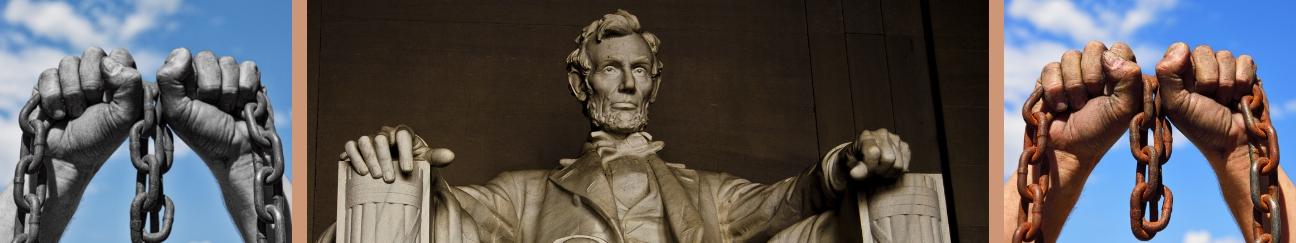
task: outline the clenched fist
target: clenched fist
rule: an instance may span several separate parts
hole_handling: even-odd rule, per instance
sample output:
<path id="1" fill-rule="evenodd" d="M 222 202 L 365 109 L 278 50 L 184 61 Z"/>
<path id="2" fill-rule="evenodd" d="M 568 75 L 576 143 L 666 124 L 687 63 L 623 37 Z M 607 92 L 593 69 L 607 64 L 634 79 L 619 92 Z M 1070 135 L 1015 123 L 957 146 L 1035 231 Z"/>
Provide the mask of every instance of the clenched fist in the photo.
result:
<path id="1" fill-rule="evenodd" d="M 344 148 L 345 152 L 341 154 L 339 159 L 349 161 L 354 172 L 360 175 L 369 175 L 376 179 L 382 179 L 389 183 L 394 182 L 397 177 L 397 169 L 402 173 L 413 172 L 415 163 L 428 163 L 435 167 L 445 167 L 454 159 L 454 154 L 448 149 L 438 148 L 434 149 L 428 146 L 422 138 L 415 134 L 407 127 L 403 125 L 397 127 L 383 127 L 374 137 L 362 136 L 355 140 L 348 141 Z"/>
<path id="2" fill-rule="evenodd" d="M 1236 57 L 1229 50 L 1213 51 L 1210 46 L 1204 45 L 1199 46 L 1190 51 L 1185 43 L 1175 43 L 1167 49 L 1165 56 L 1158 64 L 1156 72 L 1161 84 L 1160 89 L 1167 114 L 1173 124 L 1179 127 L 1186 137 L 1205 152 L 1225 152 L 1244 145 L 1246 137 L 1244 131 L 1243 114 L 1230 111 L 1241 97 L 1251 93 L 1252 83 L 1256 81 L 1256 66 L 1251 56 L 1243 55 Z"/>
<path id="3" fill-rule="evenodd" d="M 899 136 L 884 129 L 879 129 L 870 131 L 865 131 L 860 134 L 857 140 L 844 150 L 845 160 L 837 160 L 838 163 L 846 163 L 845 166 L 829 166 L 833 168 L 844 168 L 849 170 L 849 177 L 854 180 L 859 181 L 874 177 L 889 178 L 894 178 L 907 171 L 911 156 L 909 145 L 900 139 Z"/>
<path id="4" fill-rule="evenodd" d="M 84 51 L 81 57 L 69 56 L 62 59 L 57 68 L 51 68 L 41 73 L 37 87 L 40 98 L 40 116 L 50 119 L 52 126 L 47 137 L 48 153 L 57 162 L 71 163 L 79 172 L 91 176 L 125 140 L 132 125 L 142 117 L 143 85 L 133 59 L 125 49 L 114 50 L 111 54 L 106 54 L 99 48 L 92 47 Z M 61 177 L 78 175 L 60 174 Z"/>
<path id="5" fill-rule="evenodd" d="M 1048 63 L 1036 84 L 1043 89 L 1043 102 L 1034 107 L 1024 107 L 1033 111 L 1044 110 L 1053 112 L 1056 116 L 1051 120 L 1049 135 L 1052 143 L 1047 146 L 1073 155 L 1090 168 L 1116 141 L 1127 128 L 1134 115 L 1142 109 L 1143 86 L 1143 76 L 1131 49 L 1123 43 L 1116 43 L 1110 50 L 1100 42 L 1092 41 L 1086 44 L 1083 52 L 1069 51 L 1063 54 L 1060 62 Z"/>

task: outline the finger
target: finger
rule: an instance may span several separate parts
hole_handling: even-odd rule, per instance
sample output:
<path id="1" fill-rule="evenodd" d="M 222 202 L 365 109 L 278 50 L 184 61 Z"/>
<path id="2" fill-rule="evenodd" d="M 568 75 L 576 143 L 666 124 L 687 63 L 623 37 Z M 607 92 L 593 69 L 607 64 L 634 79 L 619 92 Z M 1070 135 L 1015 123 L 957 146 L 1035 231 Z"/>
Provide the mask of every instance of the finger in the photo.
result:
<path id="1" fill-rule="evenodd" d="M 1218 86 L 1219 76 L 1219 65 L 1215 58 L 1215 53 L 1208 45 L 1198 45 L 1192 52 L 1191 60 L 1194 72 L 1194 80 L 1197 82 L 1189 85 L 1194 88 L 1193 92 L 1199 93 L 1208 96 L 1214 93 Z"/>
<path id="2" fill-rule="evenodd" d="M 1081 78 L 1081 53 L 1074 50 L 1063 53 L 1061 65 L 1063 86 L 1068 96 L 1070 110 L 1080 110 L 1087 100 L 1085 88 Z"/>
<path id="3" fill-rule="evenodd" d="M 1222 104 L 1228 104 L 1231 102 L 1234 91 L 1233 92 L 1236 76 L 1236 70 L 1237 66 L 1235 60 L 1231 51 L 1223 50 L 1216 53 L 1216 57 L 1219 67 L 1219 81 L 1217 91 L 1215 96 L 1217 101 Z"/>
<path id="4" fill-rule="evenodd" d="M 1103 55 L 1103 63 L 1104 71 L 1107 75 L 1107 79 L 1115 83 L 1113 93 L 1116 97 L 1120 107 L 1124 107 L 1133 110 L 1141 101 L 1143 90 L 1143 81 L 1140 67 L 1136 63 L 1128 61 L 1119 57 L 1116 53 L 1108 52 Z"/>
<path id="5" fill-rule="evenodd" d="M 103 92 L 104 82 L 101 75 L 101 61 L 106 55 L 104 51 L 97 47 L 90 47 L 85 50 L 81 58 L 79 70 L 81 86 L 88 105 L 91 105 L 103 102 Z"/>
<path id="6" fill-rule="evenodd" d="M 1061 73 L 1061 65 L 1057 62 L 1052 62 L 1045 66 L 1041 74 L 1040 80 L 1043 85 L 1045 101 L 1053 111 L 1067 111 L 1067 104 Z"/>
<path id="7" fill-rule="evenodd" d="M 904 142 L 900 142 L 901 151 L 902 159 L 903 163 L 901 167 L 903 172 L 907 172 L 911 163 L 911 151 L 908 144 Z"/>
<path id="8" fill-rule="evenodd" d="M 368 167 L 365 163 L 365 161 L 358 150 L 357 145 L 355 141 L 351 140 L 346 143 L 344 147 L 346 153 L 349 157 L 350 164 L 353 169 L 360 175 L 368 175 L 369 171 Z"/>
<path id="9" fill-rule="evenodd" d="M 395 140 L 398 151 L 400 167 L 400 170 L 407 173 L 413 171 L 412 138 L 407 130 L 398 130 L 395 135 Z"/>
<path id="10" fill-rule="evenodd" d="M 881 137 L 882 142 L 878 144 L 878 149 L 880 150 L 881 154 L 879 158 L 879 165 L 880 167 L 877 173 L 884 176 L 891 175 L 895 169 L 896 155 L 896 150 L 887 135 L 883 134 L 878 137 Z"/>
<path id="11" fill-rule="evenodd" d="M 72 56 L 67 56 L 60 61 L 58 74 L 62 93 L 67 115 L 71 118 L 79 117 L 84 110 L 86 102 L 82 92 L 80 81 L 80 58 Z"/>
<path id="12" fill-rule="evenodd" d="M 389 183 L 394 182 L 395 178 L 395 174 L 393 170 L 393 165 L 392 163 L 390 142 L 386 135 L 377 135 L 374 139 L 376 153 L 379 164 L 383 171 L 383 180 Z"/>
<path id="13" fill-rule="evenodd" d="M 897 134 L 890 134 L 891 142 L 895 154 L 896 160 L 892 167 L 894 174 L 903 173 L 907 167 L 905 163 L 906 161 L 906 151 L 902 150 L 902 147 L 905 143 L 901 140 Z"/>
<path id="14" fill-rule="evenodd" d="M 251 61 L 244 61 L 239 68 L 240 74 L 239 76 L 237 89 L 238 97 L 236 105 L 249 102 L 254 102 L 256 98 L 256 95 L 261 85 L 260 82 L 260 75 L 259 70 L 255 62 Z"/>
<path id="15" fill-rule="evenodd" d="M 221 71 L 216 58 L 212 52 L 208 51 L 201 51 L 194 58 L 194 68 L 196 77 L 195 86 L 189 89 L 194 89 L 194 94 L 193 98 L 200 100 L 209 104 L 215 104 L 219 96 L 221 85 Z"/>
<path id="16" fill-rule="evenodd" d="M 1254 62 L 1253 58 L 1249 55 L 1240 55 L 1236 61 L 1237 69 L 1236 67 L 1235 84 L 1235 89 L 1236 97 L 1240 97 L 1251 92 L 1251 87 L 1257 80 L 1256 71 L 1257 73 L 1257 67 Z"/>
<path id="17" fill-rule="evenodd" d="M 383 177 L 383 170 L 380 164 L 378 163 L 376 154 L 374 150 L 374 145 L 372 139 L 368 136 L 363 136 L 359 139 L 358 144 L 360 151 L 364 158 L 364 160 L 370 169 L 371 175 L 374 179 L 379 179 Z"/>
<path id="18" fill-rule="evenodd" d="M 177 48 L 172 51 L 163 65 L 157 70 L 157 82 L 159 86 L 160 95 L 164 105 L 185 105 L 183 103 L 188 101 L 187 87 L 190 86 L 193 79 L 193 60 L 188 49 L 182 48 Z"/>
<path id="19" fill-rule="evenodd" d="M 1133 51 L 1126 43 L 1121 42 L 1117 42 L 1111 47 L 1110 51 L 1117 55 L 1119 57 L 1127 61 L 1137 63 L 1137 61 Z"/>
<path id="20" fill-rule="evenodd" d="M 37 86 L 41 99 L 41 108 L 47 116 L 56 120 L 62 119 L 66 115 L 64 109 L 57 68 L 51 68 L 42 72 L 39 77 Z"/>
<path id="21" fill-rule="evenodd" d="M 227 56 L 219 58 L 219 64 L 221 71 L 221 80 L 219 90 L 220 93 L 217 104 L 226 112 L 233 112 L 237 97 L 237 88 L 240 76 L 239 66 L 233 57 Z"/>
<path id="22" fill-rule="evenodd" d="M 106 90 L 112 91 L 110 104 L 118 111 L 115 116 L 108 116 L 118 118 L 118 122 L 132 122 L 142 116 L 143 108 L 143 97 L 144 93 L 143 82 L 140 74 L 137 70 L 122 63 L 119 59 L 113 58 L 106 58 L 101 60 L 100 69 L 102 74 L 106 79 Z M 124 49 L 113 53 L 125 53 Z"/>
<path id="23" fill-rule="evenodd" d="M 115 48 L 107 57 L 117 61 L 125 67 L 133 68 L 137 68 L 136 63 L 133 58 L 133 57 L 126 49 L 122 48 Z"/>
<path id="24" fill-rule="evenodd" d="M 1101 56 L 1107 49 L 1101 42 L 1095 41 L 1091 41 L 1086 44 L 1083 53 L 1080 65 L 1081 77 L 1087 96 L 1094 97 L 1103 96 L 1103 84 L 1102 61 Z"/>
<path id="25" fill-rule="evenodd" d="M 443 148 L 435 148 L 428 151 L 431 155 L 429 161 L 431 166 L 438 167 L 444 167 L 450 164 L 455 158 L 455 154 L 451 150 Z"/>
<path id="26" fill-rule="evenodd" d="M 1156 71 L 1157 79 L 1160 84 L 1160 93 L 1166 95 L 1163 104 L 1175 104 L 1185 93 L 1185 73 L 1190 72 L 1187 67 L 1189 64 L 1189 51 L 1187 45 L 1181 42 L 1170 45 L 1160 62 L 1156 66 Z"/>

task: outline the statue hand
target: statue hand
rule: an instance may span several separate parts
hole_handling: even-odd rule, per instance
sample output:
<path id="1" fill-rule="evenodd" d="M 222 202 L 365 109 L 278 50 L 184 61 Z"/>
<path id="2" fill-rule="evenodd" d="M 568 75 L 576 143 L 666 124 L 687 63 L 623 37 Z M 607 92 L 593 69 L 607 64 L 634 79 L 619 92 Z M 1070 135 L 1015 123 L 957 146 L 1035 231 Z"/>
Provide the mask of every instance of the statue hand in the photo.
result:
<path id="1" fill-rule="evenodd" d="M 245 61 L 241 64 L 236 64 L 234 58 L 226 56 L 218 59 L 208 50 L 191 57 L 188 49 L 176 48 L 170 55 L 157 74 L 164 119 L 176 132 L 179 137 L 211 166 L 216 167 L 218 163 L 231 163 L 241 156 L 251 152 L 251 145 L 248 140 L 248 131 L 244 119 L 238 118 L 244 104 L 256 101 L 256 94 L 261 89 L 259 69 L 253 61 Z"/>
<path id="2" fill-rule="evenodd" d="M 406 126 L 401 125 L 397 127 L 383 127 L 380 132 L 373 137 L 367 136 L 362 136 L 355 140 L 348 141 L 345 145 L 345 152 L 341 154 L 340 159 L 349 161 L 354 171 L 361 175 L 369 175 L 376 179 L 380 178 L 390 184 L 396 180 L 395 168 L 399 168 L 401 173 L 408 173 L 414 171 L 414 163 L 427 163 L 438 168 L 447 166 L 454 158 L 454 153 L 447 149 L 429 147 L 425 141 Z M 393 149 L 399 157 L 393 161 Z M 399 162 L 399 165 L 394 165 L 393 162 Z"/>
<path id="3" fill-rule="evenodd" d="M 1252 82 L 1256 81 L 1256 67 L 1252 58 L 1246 54 L 1234 59 L 1233 54 L 1227 50 L 1215 52 L 1208 46 L 1202 45 L 1189 52 L 1187 44 L 1176 43 L 1169 47 L 1163 59 L 1158 64 L 1156 70 L 1168 117 L 1190 141 L 1203 148 L 1203 152 L 1210 152 L 1214 151 L 1227 152 L 1244 145 L 1246 141 L 1243 114 L 1231 112 L 1230 108 L 1244 95 L 1251 93 Z"/>
<path id="4" fill-rule="evenodd" d="M 1073 50 L 1064 54 L 1060 63 L 1056 62 L 1046 65 L 1037 84 L 1043 87 L 1043 102 L 1035 106 L 1024 108 L 1034 110 L 1051 110 L 1055 115 L 1050 125 L 1050 149 L 1074 156 L 1079 160 L 1068 159 L 1059 160 L 1060 172 L 1076 172 L 1078 168 L 1091 168 L 1128 128 L 1130 120 L 1142 109 L 1143 83 L 1145 77 L 1141 72 L 1129 47 L 1122 43 L 1116 43 L 1110 51 L 1101 43 L 1092 40 L 1086 46 L 1083 54 Z M 1078 161 L 1078 163 L 1064 163 L 1069 161 Z"/>
<path id="5" fill-rule="evenodd" d="M 894 178 L 906 172 L 911 158 L 909 145 L 903 141 L 895 134 L 883 129 L 862 132 L 856 141 L 848 147 L 846 154 L 848 159 L 843 161 L 848 163 L 850 177 L 855 180 L 863 180 L 869 177 L 880 176 L 884 178 Z"/>
<path id="6" fill-rule="evenodd" d="M 108 56 L 98 47 L 87 48 L 81 58 L 70 56 L 63 58 L 57 68 L 48 69 L 41 74 L 37 86 L 41 100 L 39 116 L 50 120 L 52 126 L 47 137 L 47 152 L 51 157 L 73 163 L 74 167 L 87 172 L 97 170 L 107 158 L 126 138 L 132 125 L 142 117 L 143 84 L 132 57 L 125 49 L 116 49 Z"/>

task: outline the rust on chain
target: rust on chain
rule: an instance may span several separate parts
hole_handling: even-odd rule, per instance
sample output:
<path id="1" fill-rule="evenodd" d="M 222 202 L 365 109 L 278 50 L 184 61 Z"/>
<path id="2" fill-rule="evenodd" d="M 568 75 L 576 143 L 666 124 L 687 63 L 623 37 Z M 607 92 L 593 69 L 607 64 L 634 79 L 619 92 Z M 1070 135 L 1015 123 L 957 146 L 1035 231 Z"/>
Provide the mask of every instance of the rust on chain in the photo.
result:
<path id="1" fill-rule="evenodd" d="M 13 242 L 21 242 L 26 243 L 37 242 L 40 235 L 39 224 L 45 203 L 52 192 L 55 178 L 52 174 L 53 166 L 44 166 L 49 161 L 45 156 L 47 146 L 46 142 L 51 123 L 46 115 L 40 114 L 37 109 L 41 95 L 34 92 L 19 114 L 19 126 L 22 131 L 19 161 L 16 166 L 12 184 L 13 197 L 16 207 Z"/>
<path id="2" fill-rule="evenodd" d="M 280 138 L 275 128 L 273 109 L 270 104 L 264 87 L 260 87 L 256 95 L 256 101 L 248 103 L 243 107 L 240 118 L 245 121 L 248 131 L 250 143 L 253 147 L 254 197 L 253 201 L 258 221 L 257 226 L 258 231 L 256 242 L 273 242 L 278 243 L 291 242 L 290 236 L 291 226 L 289 222 L 290 215 L 285 194 L 282 187 L 282 178 L 284 170 L 283 152 Z"/>
<path id="3" fill-rule="evenodd" d="M 1129 127 L 1131 152 L 1136 161 L 1135 185 L 1130 196 L 1130 219 L 1131 231 L 1137 239 L 1145 241 L 1152 239 L 1159 232 L 1167 228 L 1173 209 L 1173 195 L 1171 189 L 1162 182 L 1163 165 L 1167 163 L 1172 152 L 1172 137 L 1171 126 L 1162 110 L 1162 97 L 1159 93 L 1159 82 L 1152 76 L 1143 76 L 1144 86 L 1142 104 L 1142 110 L 1131 119 Z"/>
<path id="4" fill-rule="evenodd" d="M 1048 151 L 1050 125 L 1054 115 L 1044 110 L 1043 106 L 1037 106 L 1043 97 L 1043 88 L 1037 86 L 1025 103 L 1021 111 L 1026 124 L 1024 136 L 1023 151 L 1019 159 L 1016 175 L 1016 183 L 1020 198 L 1020 206 L 1017 219 L 1017 227 L 1013 235 L 1012 242 L 1016 243 L 1025 242 L 1044 242 L 1045 238 L 1042 233 L 1042 214 L 1049 189 L 1050 182 L 1049 171 L 1052 166 L 1052 160 L 1047 160 L 1046 152 Z"/>
<path id="5" fill-rule="evenodd" d="M 130 215 L 130 234 L 132 242 L 146 242 L 153 243 L 165 241 L 170 236 L 174 215 L 174 204 L 170 197 L 163 193 L 163 175 L 171 168 L 173 156 L 172 132 L 161 117 L 162 109 L 159 102 L 158 87 L 152 83 L 146 83 L 144 87 L 145 94 L 143 118 L 135 123 L 130 130 L 130 148 L 132 164 L 137 169 L 135 196 L 131 202 Z M 148 143 L 151 139 L 154 144 L 152 152 Z"/>
<path id="6" fill-rule="evenodd" d="M 1250 162 L 1249 177 L 1250 195 L 1253 208 L 1253 220 L 1251 229 L 1254 242 L 1283 242 L 1284 212 L 1282 208 L 1283 196 L 1278 187 L 1276 170 L 1279 163 L 1279 150 L 1277 134 L 1270 119 L 1270 113 L 1268 101 L 1260 80 L 1258 80 L 1251 86 L 1251 93 L 1244 96 L 1239 101 L 1234 112 L 1242 113 L 1247 137 L 1248 155 Z"/>

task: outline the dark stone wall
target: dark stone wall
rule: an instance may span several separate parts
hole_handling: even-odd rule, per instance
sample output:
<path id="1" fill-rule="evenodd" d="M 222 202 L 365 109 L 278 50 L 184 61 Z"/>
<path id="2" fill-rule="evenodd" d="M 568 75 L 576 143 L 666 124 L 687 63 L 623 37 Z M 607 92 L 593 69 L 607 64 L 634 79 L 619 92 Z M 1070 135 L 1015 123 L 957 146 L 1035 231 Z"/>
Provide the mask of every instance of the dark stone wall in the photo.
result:
<path id="1" fill-rule="evenodd" d="M 947 0 L 903 1 L 859 0 L 746 1 L 707 1 L 675 0 L 642 2 L 568 1 L 428 1 L 414 0 L 350 1 L 324 0 L 309 5 L 309 164 L 309 236 L 317 236 L 334 218 L 337 158 L 346 140 L 373 133 L 383 125 L 409 124 L 432 145 L 453 149 L 458 157 L 444 172 L 452 184 L 483 183 L 504 170 L 555 168 L 559 159 L 577 156 L 590 127 L 567 87 L 563 59 L 575 47 L 574 38 L 585 24 L 620 7 L 638 16 L 645 29 L 663 39 L 660 56 L 666 66 L 657 102 L 653 104 L 648 131 L 667 145 L 661 157 L 700 170 L 724 171 L 760 182 L 773 182 L 804 170 L 835 145 L 851 140 L 865 129 L 887 128 L 901 135 L 913 148 L 913 172 L 945 172 L 957 242 L 985 242 L 987 230 L 986 100 L 987 84 L 987 20 L 985 3 Z"/>

